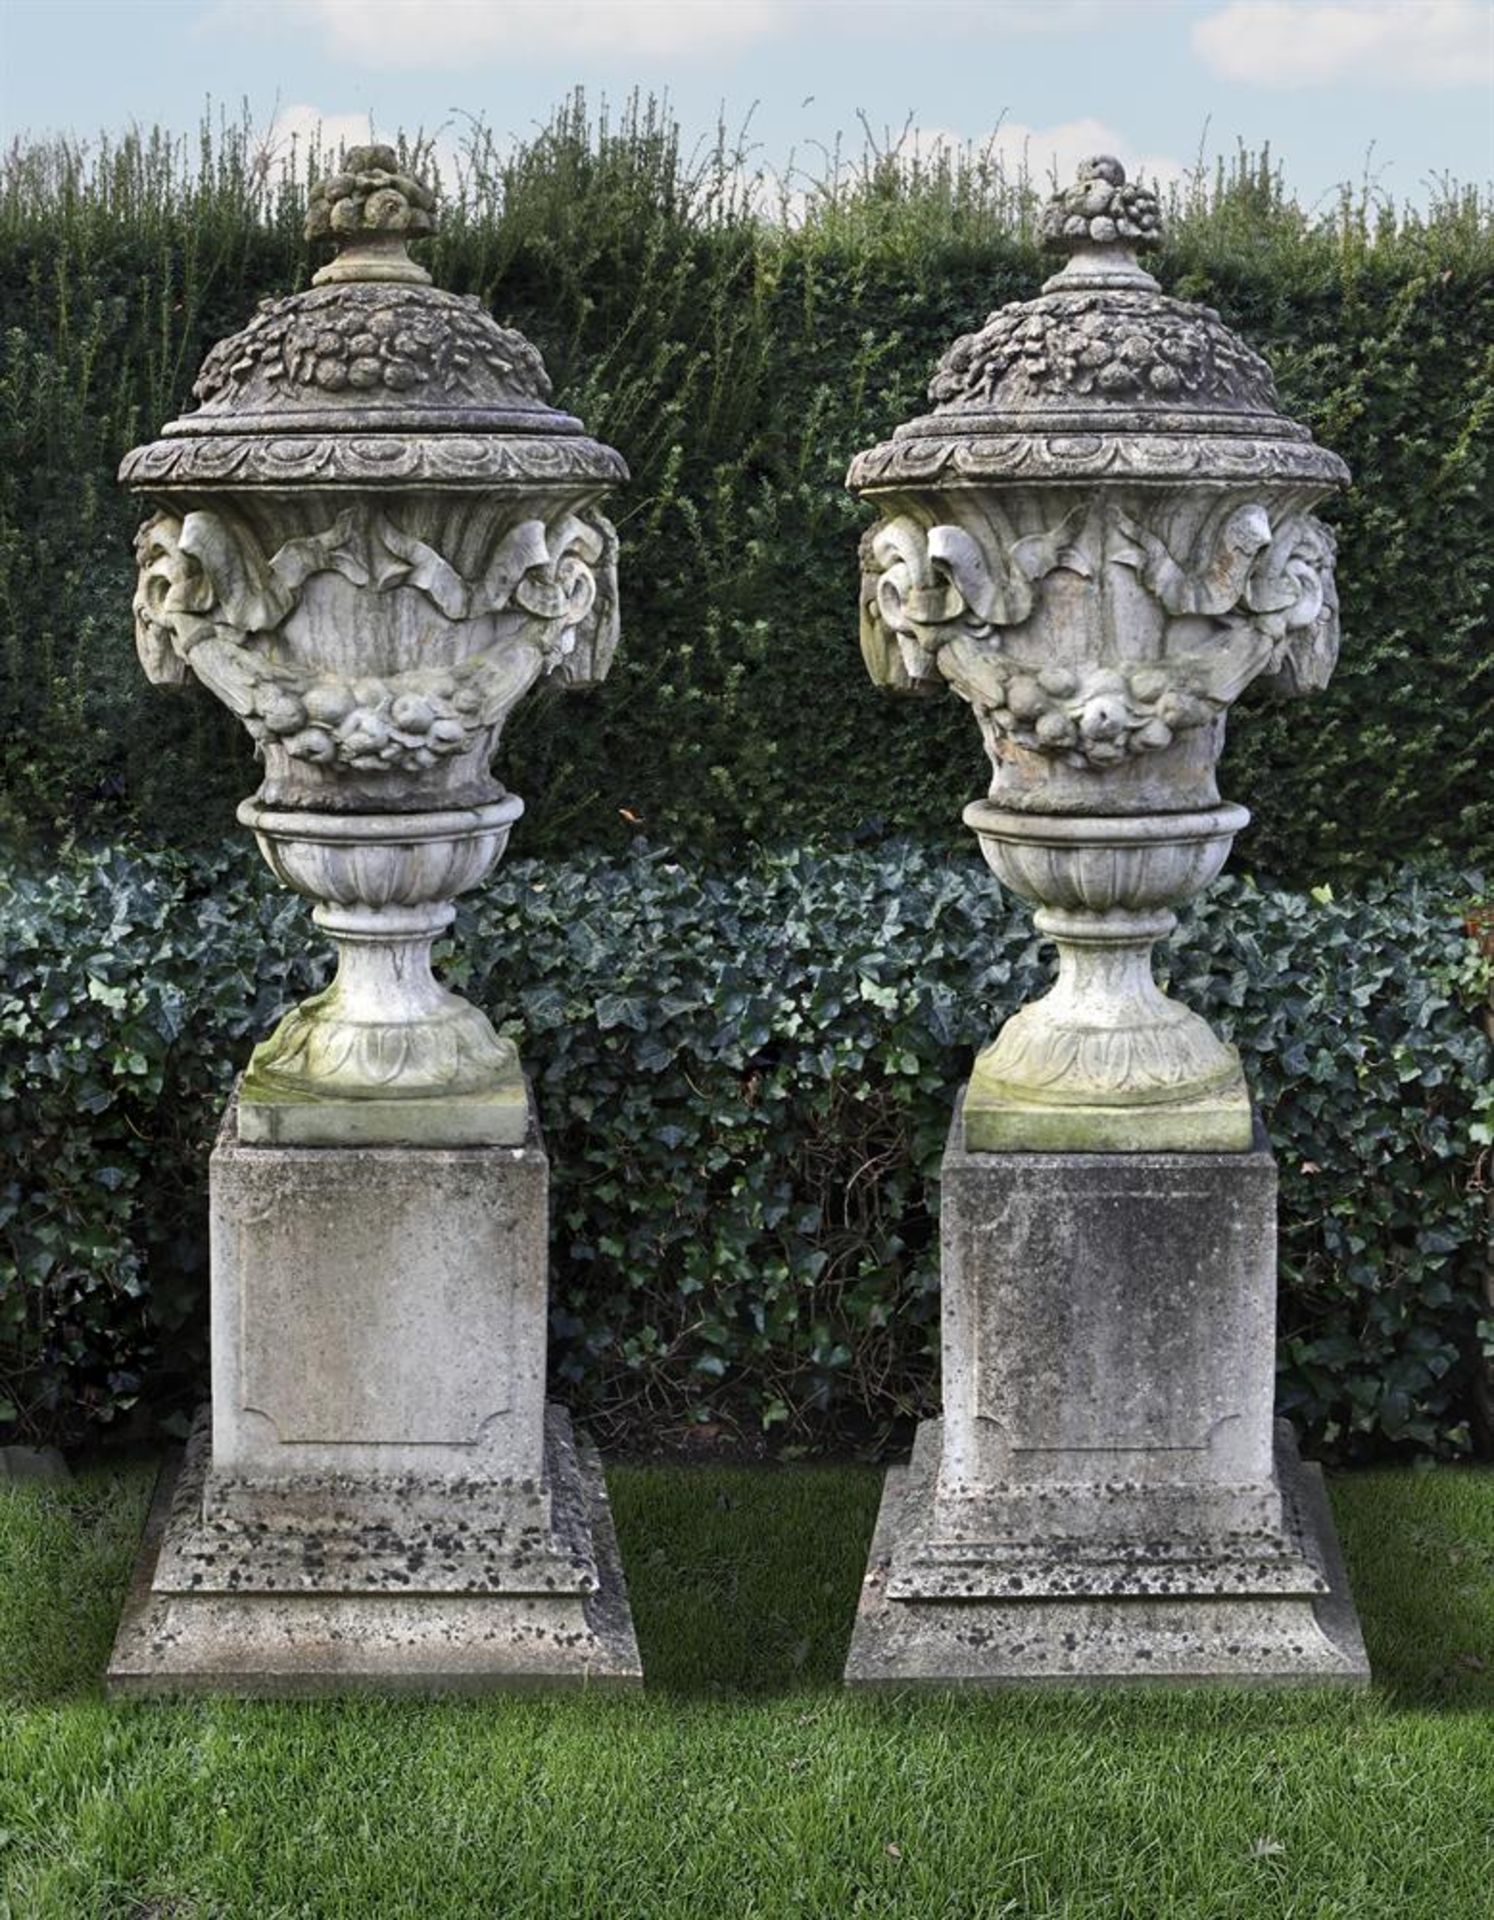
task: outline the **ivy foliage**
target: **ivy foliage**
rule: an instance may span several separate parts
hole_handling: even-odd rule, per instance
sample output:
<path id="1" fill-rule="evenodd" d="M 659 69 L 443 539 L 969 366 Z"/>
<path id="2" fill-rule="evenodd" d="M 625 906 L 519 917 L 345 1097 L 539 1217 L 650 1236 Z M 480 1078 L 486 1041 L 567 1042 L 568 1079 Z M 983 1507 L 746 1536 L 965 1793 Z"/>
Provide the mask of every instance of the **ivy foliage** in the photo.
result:
<path id="1" fill-rule="evenodd" d="M 1050 958 L 1027 915 L 970 857 L 895 842 L 867 850 L 756 854 L 731 872 L 713 872 L 650 849 L 510 865 L 460 914 L 444 972 L 516 1037 L 535 1081 L 552 1159 L 552 1357 L 559 1393 L 614 1434 L 654 1440 L 698 1422 L 727 1422 L 798 1446 L 852 1433 L 872 1442 L 937 1402 L 938 1166 L 956 1091 L 978 1045 L 1049 977 Z M 203 1384 L 207 1157 L 233 1071 L 285 1005 L 324 984 L 325 960 L 304 909 L 237 847 L 194 856 L 119 845 L 0 871 L 0 1415 L 14 1433 L 66 1437 L 125 1418 L 180 1420 Z M 1482 986 L 1458 912 L 1475 882 L 1448 870 L 1337 897 L 1273 892 L 1227 879 L 1193 909 L 1161 956 L 1174 988 L 1239 1045 L 1281 1165 L 1281 1404 L 1322 1452 L 1466 1452 L 1477 1346 L 1480 1162 L 1494 1134 L 1490 1049 L 1472 1010 Z"/>
<path id="2" fill-rule="evenodd" d="M 789 224 L 751 210 L 725 151 L 687 158 L 669 121 L 641 108 L 611 122 L 574 102 L 528 142 L 502 153 L 477 130 L 428 258 L 439 283 L 479 296 L 541 347 L 561 398 L 628 458 L 634 481 L 619 497 L 625 644 L 607 686 L 585 697 L 526 706 L 505 745 L 506 778 L 529 802 L 525 848 L 538 854 L 624 849 L 639 822 L 654 841 L 724 852 L 747 842 L 848 842 L 870 825 L 959 842 L 958 807 L 985 784 L 977 732 L 958 702 L 887 703 L 865 682 L 856 641 L 857 540 L 869 516 L 842 489 L 849 457 L 922 409 L 928 375 L 945 346 L 1003 302 L 1032 295 L 1048 270 L 1033 239 L 1039 189 L 972 155 L 911 164 L 883 153 L 826 173 Z M 1257 808 L 1254 859 L 1281 883 L 1305 887 L 1440 850 L 1454 861 L 1484 856 L 1494 837 L 1494 650 L 1488 643 L 1494 519 L 1494 223 L 1478 193 L 1445 188 L 1419 213 L 1351 201 L 1306 213 L 1262 159 L 1175 192 L 1157 272 L 1168 291 L 1208 301 L 1275 364 L 1284 405 L 1350 463 L 1354 489 L 1328 510 L 1338 532 L 1345 655 L 1328 693 L 1296 706 L 1251 701 L 1235 725 L 1224 788 Z M 172 700 L 143 683 L 131 649 L 132 534 L 141 510 L 113 485 L 119 456 L 189 404 L 191 381 L 209 345 L 245 324 L 258 297 L 305 286 L 314 263 L 300 234 L 305 169 L 267 175 L 245 130 L 227 127 L 185 156 L 157 133 L 81 154 L 54 143 L 17 144 L 0 158 L 0 825 L 39 836 L 74 825 L 212 843 L 255 778 L 242 729 L 197 687 Z"/>

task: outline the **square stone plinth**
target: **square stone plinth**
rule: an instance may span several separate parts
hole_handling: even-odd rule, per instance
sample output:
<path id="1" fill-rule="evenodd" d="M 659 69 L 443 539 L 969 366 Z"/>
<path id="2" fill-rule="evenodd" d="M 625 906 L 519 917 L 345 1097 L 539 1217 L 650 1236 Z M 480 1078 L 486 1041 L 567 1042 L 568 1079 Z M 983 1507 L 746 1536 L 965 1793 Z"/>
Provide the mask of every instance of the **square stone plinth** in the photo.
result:
<path id="1" fill-rule="evenodd" d="M 1263 1132 L 1245 1154 L 994 1154 L 970 1151 L 957 1111 L 941 1169 L 941 1289 L 944 1422 L 938 1493 L 947 1536 L 1024 1537 L 1063 1529 L 1085 1534 L 1234 1533 L 1274 1527 L 1280 1515 L 1272 1477 L 1275 1320 L 1276 1170 Z"/>
<path id="2" fill-rule="evenodd" d="M 1244 1153 L 990 1153 L 971 1151 L 958 1108 L 943 1163 L 941 1209 L 943 1420 L 920 1427 L 911 1467 L 890 1472 L 847 1675 L 852 1684 L 993 1684 L 1049 1679 L 1361 1680 L 1368 1674 L 1319 1482 L 1274 1422 L 1276 1167 L 1261 1129 Z"/>
<path id="3" fill-rule="evenodd" d="M 276 1694 L 354 1687 L 437 1690 L 638 1681 L 640 1670 L 597 1457 L 574 1443 L 566 1414 L 544 1403 L 548 1314 L 548 1160 L 531 1104 L 523 1141 L 515 1147 L 282 1146 L 244 1141 L 236 1103 L 230 1107 L 210 1164 L 212 1411 L 202 1417 L 175 1482 L 162 1487 L 108 1676 L 114 1691 L 208 1690 Z"/>
<path id="4" fill-rule="evenodd" d="M 542 1469 L 548 1301 L 548 1161 L 533 1108 L 518 1147 L 271 1146 L 243 1141 L 238 1102 L 228 1108 L 210 1163 L 211 1321 L 214 1471 L 219 1476 L 273 1479 L 315 1473 L 538 1480 Z"/>

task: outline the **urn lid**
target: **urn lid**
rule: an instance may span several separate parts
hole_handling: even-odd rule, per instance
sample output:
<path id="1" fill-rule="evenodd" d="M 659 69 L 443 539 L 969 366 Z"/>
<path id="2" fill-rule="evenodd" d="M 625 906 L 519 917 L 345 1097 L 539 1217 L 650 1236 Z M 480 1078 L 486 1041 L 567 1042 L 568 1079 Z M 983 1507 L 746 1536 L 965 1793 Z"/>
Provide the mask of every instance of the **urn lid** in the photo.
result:
<path id="1" fill-rule="evenodd" d="M 897 428 L 891 441 L 856 456 L 847 483 L 856 492 L 919 483 L 1047 482 L 1108 476 L 1176 481 L 1267 477 L 1328 487 L 1348 481 L 1346 466 L 1282 413 L 1270 368 L 1210 307 L 1169 297 L 1137 257 L 1161 245 L 1162 223 L 1156 194 L 1127 178 L 1119 160 L 1102 155 L 1082 162 L 1075 183 L 1049 201 L 1040 224 L 1044 248 L 1068 257 L 1035 298 L 1001 307 L 976 331 L 958 338 L 942 356 L 928 390 L 933 412 Z"/>
<path id="2" fill-rule="evenodd" d="M 402 171 L 393 148 L 374 146 L 350 150 L 343 169 L 310 189 L 306 237 L 334 239 L 339 252 L 313 276 L 309 291 L 263 301 L 245 328 L 212 347 L 193 386 L 199 407 L 165 426 L 159 439 L 128 453 L 119 472 L 122 483 L 141 489 L 283 485 L 492 487 L 613 485 L 628 478 L 622 456 L 588 436 L 580 420 L 550 405 L 551 385 L 538 350 L 521 334 L 497 323 L 478 298 L 443 291 L 407 252 L 407 241 L 435 230 L 436 199 L 425 183 Z"/>

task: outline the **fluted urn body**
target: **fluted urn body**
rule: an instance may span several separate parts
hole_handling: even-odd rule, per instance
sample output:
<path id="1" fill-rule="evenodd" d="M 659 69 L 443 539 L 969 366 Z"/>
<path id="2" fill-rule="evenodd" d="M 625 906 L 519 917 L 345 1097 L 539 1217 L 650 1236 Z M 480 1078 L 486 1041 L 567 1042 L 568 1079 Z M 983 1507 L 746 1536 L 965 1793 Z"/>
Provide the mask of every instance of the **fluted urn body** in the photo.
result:
<path id="1" fill-rule="evenodd" d="M 496 323 L 478 300 L 435 289 L 404 243 L 432 228 L 434 199 L 384 148 L 353 151 L 343 172 L 313 189 L 308 233 L 337 240 L 340 250 L 307 292 L 264 302 L 246 328 L 211 350 L 193 391 L 201 405 L 126 457 L 119 477 L 156 508 L 138 536 L 137 643 L 146 673 L 164 683 L 194 674 L 244 721 L 265 771 L 261 787 L 239 810 L 278 877 L 316 903 L 315 918 L 339 945 L 339 973 L 327 991 L 295 1009 L 256 1050 L 240 1094 L 241 1137 L 295 1141 L 519 1142 L 527 1119 L 516 1052 L 479 1011 L 435 982 L 428 959 L 432 940 L 452 921 L 455 896 L 479 883 L 500 856 L 521 806 L 489 768 L 511 709 L 542 677 L 587 687 L 605 676 L 617 639 L 616 537 L 596 502 L 627 474 L 622 458 L 553 406 L 541 357 L 521 335 Z"/>
<path id="2" fill-rule="evenodd" d="M 862 542 L 861 640 L 871 678 L 891 692 L 954 691 L 972 706 L 993 768 L 989 797 L 964 813 L 997 877 L 1038 908 L 1037 925 L 1059 945 L 1059 978 L 1050 995 L 1014 1014 L 978 1061 L 965 1104 L 970 1148 L 1244 1150 L 1251 1142 L 1250 1106 L 1236 1056 L 1200 1018 L 1160 993 L 1151 973 L 1151 946 L 1175 925 L 1174 909 L 1217 875 L 1247 812 L 1221 801 L 1215 775 L 1229 705 L 1256 678 L 1295 694 L 1325 685 L 1339 649 L 1333 537 L 1312 508 L 1348 479 L 1342 462 L 1281 413 L 1269 367 L 1207 308 L 1167 297 L 1136 258 L 1161 237 L 1156 199 L 1101 156 L 1046 211 L 1045 242 L 1068 259 L 1035 299 L 1003 308 L 945 353 L 929 389 L 934 410 L 853 460 L 847 484 L 882 516 Z"/>

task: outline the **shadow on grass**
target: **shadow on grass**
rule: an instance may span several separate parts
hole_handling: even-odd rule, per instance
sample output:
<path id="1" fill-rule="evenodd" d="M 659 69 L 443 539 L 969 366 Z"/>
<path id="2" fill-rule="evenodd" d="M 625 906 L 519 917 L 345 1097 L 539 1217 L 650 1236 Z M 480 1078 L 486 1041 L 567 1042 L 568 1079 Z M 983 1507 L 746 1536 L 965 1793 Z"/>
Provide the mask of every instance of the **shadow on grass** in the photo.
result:
<path id="1" fill-rule="evenodd" d="M 0 1698 L 22 1703 L 61 1699 L 100 1688 L 158 1468 L 154 1459 L 136 1458 L 114 1465 L 85 1469 L 71 1484 L 0 1489 Z"/>
<path id="2" fill-rule="evenodd" d="M 647 1682 L 651 1690 L 688 1695 L 762 1694 L 839 1684 L 882 1485 L 880 1469 L 854 1466 L 752 1467 L 616 1467 L 608 1478 Z"/>
<path id="3" fill-rule="evenodd" d="M 1450 1467 L 1428 1471 L 1405 1469 L 1346 1474 L 1330 1481 L 1332 1503 L 1376 1682 L 1394 1705 L 1439 1711 L 1489 1712 L 1494 1706 L 1494 1470 Z"/>
<path id="4" fill-rule="evenodd" d="M 608 1477 L 649 1690 L 656 1695 L 698 1698 L 769 1695 L 838 1687 L 881 1489 L 881 1472 L 860 1465 L 762 1468 L 619 1466 Z M 1494 1471 L 1442 1470 L 1345 1475 L 1332 1484 L 1333 1501 L 1381 1697 L 1394 1707 L 1487 1713 L 1494 1704 Z M 87 1469 L 70 1488 L 21 1488 L 0 1494 L 0 1698 L 33 1703 L 98 1690 L 153 1483 L 152 1463 Z M 1165 1727 L 1181 1693 L 1159 1695 L 1141 1717 Z M 1261 1695 L 1259 1712 L 1282 1712 L 1280 1696 Z"/>
<path id="5" fill-rule="evenodd" d="M 646 1674 L 653 1689 L 689 1695 L 760 1694 L 839 1684 L 880 1492 L 881 1472 L 857 1466 L 746 1470 L 618 1468 L 609 1476 Z M 1381 1697 L 1398 1707 L 1482 1713 L 1494 1705 L 1494 1472 L 1443 1469 L 1350 1475 L 1333 1483 L 1333 1499 Z M 1260 1695 L 1265 1713 L 1283 1711 L 1278 1693 Z M 1217 1698 L 1240 1700 L 1240 1690 L 1220 1690 Z"/>

